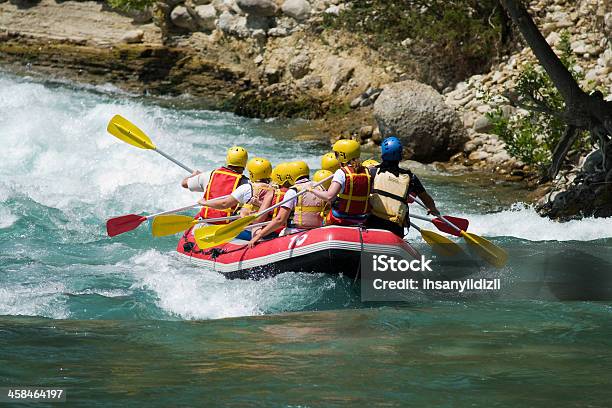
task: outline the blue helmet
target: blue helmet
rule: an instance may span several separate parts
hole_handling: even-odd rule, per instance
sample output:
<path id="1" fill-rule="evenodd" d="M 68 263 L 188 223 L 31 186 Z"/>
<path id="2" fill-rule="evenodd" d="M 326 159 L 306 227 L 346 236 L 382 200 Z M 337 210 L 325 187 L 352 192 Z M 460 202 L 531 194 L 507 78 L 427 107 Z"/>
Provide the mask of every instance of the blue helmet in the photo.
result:
<path id="1" fill-rule="evenodd" d="M 401 160 L 402 156 L 402 145 L 400 140 L 397 137 L 393 136 L 387 138 L 382 141 L 381 147 L 382 159 L 385 161 L 397 161 Z"/>

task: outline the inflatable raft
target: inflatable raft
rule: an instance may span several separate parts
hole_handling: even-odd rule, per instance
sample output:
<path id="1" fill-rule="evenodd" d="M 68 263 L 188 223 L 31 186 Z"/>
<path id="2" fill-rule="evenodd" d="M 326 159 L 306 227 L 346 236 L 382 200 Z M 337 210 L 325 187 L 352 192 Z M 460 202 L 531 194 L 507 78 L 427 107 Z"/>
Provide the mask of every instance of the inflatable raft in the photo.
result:
<path id="1" fill-rule="evenodd" d="M 228 243 L 210 249 L 200 250 L 195 243 L 192 230 L 187 231 L 178 243 L 177 251 L 188 258 L 193 264 L 204 266 L 223 274 L 230 279 L 239 278 L 262 278 L 276 275 L 285 272 L 299 272 L 341 274 L 354 278 L 359 272 L 361 255 L 363 251 L 384 254 L 392 254 L 410 259 L 421 256 L 410 244 L 388 231 L 375 229 L 365 229 L 357 227 L 327 226 L 320 228 L 300 232 L 260 242 L 254 248 L 247 248 L 247 241 L 236 239 Z"/>

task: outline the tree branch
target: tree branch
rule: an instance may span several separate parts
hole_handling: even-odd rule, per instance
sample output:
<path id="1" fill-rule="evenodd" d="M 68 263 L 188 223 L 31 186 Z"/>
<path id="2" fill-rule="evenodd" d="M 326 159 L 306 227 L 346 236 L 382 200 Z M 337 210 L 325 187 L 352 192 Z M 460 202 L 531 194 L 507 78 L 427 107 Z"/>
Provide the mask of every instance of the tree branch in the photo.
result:
<path id="1" fill-rule="evenodd" d="M 575 141 L 578 134 L 578 130 L 575 126 L 569 125 L 566 128 L 562 137 L 556 146 L 552 156 L 552 162 L 548 170 L 548 176 L 550 180 L 554 179 L 558 173 L 566 155 Z"/>

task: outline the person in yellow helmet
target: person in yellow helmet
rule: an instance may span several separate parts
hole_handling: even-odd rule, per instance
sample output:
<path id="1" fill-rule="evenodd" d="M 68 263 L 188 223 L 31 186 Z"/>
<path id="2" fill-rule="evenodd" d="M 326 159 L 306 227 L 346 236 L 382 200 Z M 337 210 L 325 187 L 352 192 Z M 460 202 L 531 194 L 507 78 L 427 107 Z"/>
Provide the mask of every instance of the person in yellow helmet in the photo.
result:
<path id="1" fill-rule="evenodd" d="M 329 176 L 333 176 L 334 173 L 332 171 L 324 169 L 323 169 L 316 171 L 313 177 L 313 182 L 317 183 L 326 179 L 328 180 L 323 183 L 321 186 L 326 190 L 330 187 L 331 183 L 331 179 L 329 179 Z"/>
<path id="2" fill-rule="evenodd" d="M 244 204 L 241 210 L 241 215 L 246 216 L 259 211 L 266 198 L 271 202 L 274 189 L 271 184 L 272 166 L 269 160 L 257 157 L 249 160 L 246 166 L 251 183 L 252 191 L 250 200 Z"/>
<path id="3" fill-rule="evenodd" d="M 243 147 L 233 146 L 227 150 L 225 165 L 211 171 L 202 173 L 199 169 L 191 175 L 182 180 L 182 187 L 195 192 L 203 192 L 204 196 L 199 202 L 203 207 L 195 218 L 208 219 L 228 217 L 235 213 L 239 205 L 247 202 L 251 199 L 252 193 L 248 178 L 242 175 L 248 160 L 248 152 Z M 230 221 L 216 222 L 225 223 Z"/>
<path id="4" fill-rule="evenodd" d="M 329 152 L 322 156 L 321 161 L 321 169 L 330 171 L 333 173 L 337 171 L 340 167 L 340 163 L 336 157 L 335 153 L 333 152 Z"/>
<path id="5" fill-rule="evenodd" d="M 261 230 L 255 232 L 249 244 L 250 247 L 254 246 L 260 239 L 280 227 L 287 224 L 290 216 L 293 212 L 291 223 L 291 232 L 320 227 L 323 225 L 326 202 L 310 192 L 313 189 L 314 182 L 309 179 L 310 170 L 307 164 L 302 161 L 297 161 L 288 164 L 286 170 L 287 175 L 290 181 L 293 185 L 286 193 L 283 201 L 290 200 L 282 205 L 276 217 L 267 225 Z M 318 191 L 324 190 L 319 186 L 314 188 Z M 306 193 L 298 195 L 298 193 L 307 189 Z"/>
<path id="6" fill-rule="evenodd" d="M 327 224 L 350 225 L 364 224 L 369 212 L 369 197 L 371 190 L 371 177 L 369 172 L 362 164 L 360 158 L 361 151 L 359 142 L 351 139 L 343 139 L 336 142 L 333 146 L 333 150 L 341 166 L 334 174 L 330 187 L 325 191 L 312 191 L 316 196 L 333 204 L 326 220 Z"/>
<path id="7" fill-rule="evenodd" d="M 365 167 L 369 169 L 377 166 L 381 163 L 373 159 L 369 159 L 367 160 L 366 160 L 361 164 Z"/>

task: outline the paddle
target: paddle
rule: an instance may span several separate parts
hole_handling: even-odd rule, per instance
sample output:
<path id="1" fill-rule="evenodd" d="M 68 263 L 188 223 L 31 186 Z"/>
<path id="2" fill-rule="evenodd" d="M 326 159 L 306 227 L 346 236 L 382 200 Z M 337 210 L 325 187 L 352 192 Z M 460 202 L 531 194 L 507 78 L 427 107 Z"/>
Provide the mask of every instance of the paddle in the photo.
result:
<path id="1" fill-rule="evenodd" d="M 162 216 L 155 217 L 152 224 L 152 236 L 159 237 L 173 235 L 184 231 L 199 223 L 207 223 L 234 220 L 241 217 L 239 215 L 219 218 L 199 220 L 189 216 L 177 215 L 160 215 Z"/>
<path id="2" fill-rule="evenodd" d="M 443 256 L 453 256 L 458 254 L 462 252 L 461 247 L 451 240 L 441 235 L 429 230 L 422 229 L 418 226 L 411 222 L 410 221 L 410 225 L 418 231 L 421 235 L 424 240 L 431 246 L 433 251 Z"/>
<path id="3" fill-rule="evenodd" d="M 225 225 L 217 225 L 205 227 L 196 230 L 194 234 L 197 245 L 201 249 L 205 249 L 220 245 L 229 242 L 234 238 L 254 220 L 263 215 L 270 212 L 297 197 L 309 191 L 305 189 L 296 193 L 296 196 L 283 200 L 283 201 L 255 214 L 244 217 Z M 316 187 L 334 177 L 332 175 L 311 186 Z"/>
<path id="4" fill-rule="evenodd" d="M 503 267 L 506 263 L 509 255 L 503 250 L 484 238 L 472 233 L 469 233 L 459 228 L 449 221 L 447 220 L 445 216 L 440 216 L 440 219 L 447 223 L 452 228 L 459 232 L 468 244 L 486 261 L 499 268 Z M 414 201 L 424 208 L 427 209 L 424 203 L 417 197 L 413 196 Z"/>
<path id="5" fill-rule="evenodd" d="M 184 169 L 190 173 L 193 173 L 193 170 L 159 149 L 144 132 L 131 122 L 119 115 L 115 115 L 108 123 L 107 130 L 110 134 L 127 143 L 142 149 L 153 150 Z"/>
<path id="6" fill-rule="evenodd" d="M 130 231 L 136 228 L 144 222 L 150 219 L 163 215 L 186 210 L 200 205 L 196 203 L 192 205 L 147 216 L 132 214 L 117 217 L 107 220 L 106 227 L 108 236 L 111 237 Z"/>
<path id="7" fill-rule="evenodd" d="M 411 212 L 410 217 L 431 222 L 435 225 L 437 229 L 443 232 L 456 236 L 461 237 L 461 235 L 456 228 L 449 227 L 444 221 L 439 218 L 429 217 L 417 214 L 412 214 Z M 449 216 L 445 216 L 446 219 L 452 223 L 461 230 L 467 231 L 470 222 L 466 219 L 455 217 Z"/>

